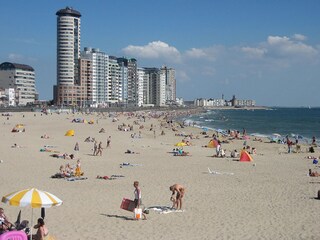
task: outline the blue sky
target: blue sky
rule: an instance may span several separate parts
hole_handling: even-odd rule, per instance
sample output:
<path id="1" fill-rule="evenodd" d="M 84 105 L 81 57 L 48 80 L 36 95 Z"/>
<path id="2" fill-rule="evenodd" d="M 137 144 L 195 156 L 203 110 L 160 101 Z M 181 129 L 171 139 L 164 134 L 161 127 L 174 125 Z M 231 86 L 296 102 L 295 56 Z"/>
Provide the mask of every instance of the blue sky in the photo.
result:
<path id="1" fill-rule="evenodd" d="M 52 1 L 46 0 L 15 0 L 1 2 L 0 27 L 0 63 L 5 61 L 28 64 L 36 69 L 36 85 L 42 99 L 52 99 L 53 86 L 56 82 L 56 12 L 68 5 L 81 13 L 81 49 L 88 47 L 98 48 L 110 55 L 132 57 L 137 58 L 139 67 L 159 67 L 166 65 L 176 69 L 177 89 L 177 96 L 189 101 L 198 98 L 220 98 L 223 93 L 227 100 L 234 95 L 241 99 L 256 99 L 257 105 L 278 106 L 320 106 L 320 1 L 316 0 L 192 0 L 125 0 L 121 1 L 97 0 Z"/>

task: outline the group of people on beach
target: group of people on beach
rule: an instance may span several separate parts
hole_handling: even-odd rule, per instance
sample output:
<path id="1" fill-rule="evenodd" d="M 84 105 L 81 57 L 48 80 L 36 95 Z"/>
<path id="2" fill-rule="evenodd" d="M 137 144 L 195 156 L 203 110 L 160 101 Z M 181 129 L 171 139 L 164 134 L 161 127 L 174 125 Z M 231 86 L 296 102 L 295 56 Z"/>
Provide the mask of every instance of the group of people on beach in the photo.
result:
<path id="1" fill-rule="evenodd" d="M 7 216 L 5 215 L 4 210 L 3 208 L 0 208 L 0 234 L 2 234 L 9 231 L 14 230 L 24 231 L 27 234 L 29 234 L 29 230 L 28 228 L 29 222 L 25 220 L 20 223 L 21 222 L 16 222 L 15 224 L 11 223 Z M 44 240 L 49 239 L 49 232 L 47 227 L 46 226 L 43 218 L 38 218 L 37 222 L 38 223 L 32 227 L 37 230 L 36 233 L 31 236 L 32 240 Z M 28 238 L 29 240 L 29 235 Z"/>
<path id="2" fill-rule="evenodd" d="M 185 194 L 185 187 L 180 184 L 173 184 L 173 185 L 169 187 L 169 189 L 171 192 L 172 193 L 170 199 L 173 203 L 172 208 L 174 209 L 181 210 L 182 208 L 183 198 Z M 139 185 L 139 181 L 134 181 L 133 185 L 134 187 L 134 200 L 135 208 L 140 208 L 142 204 L 142 198 L 141 189 Z M 146 216 L 147 211 L 143 211 L 142 213 L 144 221 L 145 220 L 147 219 Z"/>
<path id="3" fill-rule="evenodd" d="M 51 177 L 53 178 L 66 178 L 75 177 L 79 177 L 84 175 L 84 171 L 83 173 L 81 169 L 81 164 L 80 159 L 78 159 L 75 167 L 72 167 L 68 162 L 65 166 L 61 165 L 60 165 L 59 170 L 60 171 Z"/>

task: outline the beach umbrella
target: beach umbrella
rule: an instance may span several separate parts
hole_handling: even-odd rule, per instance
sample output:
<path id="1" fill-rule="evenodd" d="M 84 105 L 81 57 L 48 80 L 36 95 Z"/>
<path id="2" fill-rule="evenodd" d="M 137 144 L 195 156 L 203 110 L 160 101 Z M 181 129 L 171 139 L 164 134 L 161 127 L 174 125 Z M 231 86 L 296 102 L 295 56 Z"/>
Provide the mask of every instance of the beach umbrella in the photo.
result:
<path id="1" fill-rule="evenodd" d="M 33 208 L 48 208 L 54 206 L 59 206 L 63 203 L 62 202 L 59 198 L 52 194 L 45 191 L 42 191 L 35 188 L 31 188 L 23 190 L 14 192 L 13 192 L 2 197 L 2 202 L 13 206 L 27 207 L 31 207 L 32 209 L 31 226 L 31 237 L 32 235 L 32 231 L 33 223 L 32 225 L 33 215 Z"/>

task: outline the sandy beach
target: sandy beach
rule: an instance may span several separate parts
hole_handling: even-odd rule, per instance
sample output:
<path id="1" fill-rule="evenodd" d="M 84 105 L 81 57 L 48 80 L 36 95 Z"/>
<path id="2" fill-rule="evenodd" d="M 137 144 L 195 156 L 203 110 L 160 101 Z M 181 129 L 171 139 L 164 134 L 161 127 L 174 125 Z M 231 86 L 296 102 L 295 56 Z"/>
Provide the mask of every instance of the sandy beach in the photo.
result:
<path id="1" fill-rule="evenodd" d="M 190 127 L 181 128 L 179 124 L 175 124 L 176 132 L 167 125 L 163 117 L 142 119 L 124 114 L 117 116 L 118 121 L 112 121 L 116 117 L 106 114 L 69 114 L 13 113 L 11 117 L 0 116 L 1 151 L 0 176 L 2 182 L 1 197 L 11 192 L 33 187 L 52 193 L 63 200 L 63 205 L 46 209 L 45 221 L 50 233 L 60 240 L 71 239 L 204 239 L 320 239 L 319 219 L 320 201 L 316 199 L 320 184 L 320 178 L 308 176 L 308 169 L 320 170 L 307 156 L 313 155 L 319 158 L 319 148 L 314 154 L 306 151 L 309 146 L 303 144 L 301 153 L 287 153 L 287 146 L 283 144 L 254 141 L 252 136 L 246 144 L 257 149 L 257 153 L 253 155 L 254 162 L 240 162 L 231 157 L 221 158 L 212 157 L 215 152 L 215 148 L 205 148 L 210 139 L 201 134 L 201 129 Z M 182 211 L 163 214 L 150 209 L 147 220 L 133 221 L 133 213 L 119 208 L 123 198 L 134 198 L 134 190 L 133 183 L 136 179 L 140 182 L 143 204 L 148 208 L 155 206 L 171 207 L 169 186 L 176 183 L 182 184 L 186 189 Z M 68 163 L 74 166 L 80 157 L 84 180 L 70 181 L 50 177 L 59 171 L 59 166 Z M 31 220 L 31 208 L 10 206 L 1 202 L 0 206 L 4 208 L 9 219 L 14 222 L 21 209 L 23 219 Z M 192 156 L 173 156 L 172 151 L 184 137 L 175 135 L 187 135 L 192 134 L 199 139 L 189 139 L 192 145 L 184 147 Z M 233 149 L 242 150 L 244 140 L 233 140 L 222 144 L 228 157 Z M 93 142 L 83 142 L 89 136 L 104 144 L 102 156 L 93 156 Z M 54 158 L 50 156 L 53 152 L 39 151 L 45 146 L 51 146 L 47 149 L 61 153 L 75 154 L 75 159 Z M 16 124 L 24 124 L 25 132 L 11 133 Z M 132 125 L 134 131 L 119 131 L 118 126 L 123 124 Z M 119 176 L 112 180 L 96 179 L 97 175 L 104 176 Z M 88 121 L 92 120 L 94 124 L 71 122 L 78 118 Z M 40 216 L 40 209 L 34 209 L 33 222 Z M 71 129 L 75 132 L 74 136 L 69 137 L 64 134 Z M 106 140 L 111 135 L 110 147 L 106 149 Z M 79 151 L 74 151 L 75 142 L 79 142 Z M 209 174 L 209 168 L 222 174 Z M 124 154 L 127 149 L 135 152 L 135 154 Z M 131 166 L 119 166 L 124 163 L 131 163 Z M 40 138 L 46 133 L 50 138 Z M 105 133 L 98 133 L 104 127 Z M 144 129 L 139 129 L 139 125 L 144 125 Z M 212 136 L 213 132 L 208 131 L 208 135 Z M 20 147 L 12 148 L 15 143 Z M 160 135 L 162 130 L 166 135 Z"/>

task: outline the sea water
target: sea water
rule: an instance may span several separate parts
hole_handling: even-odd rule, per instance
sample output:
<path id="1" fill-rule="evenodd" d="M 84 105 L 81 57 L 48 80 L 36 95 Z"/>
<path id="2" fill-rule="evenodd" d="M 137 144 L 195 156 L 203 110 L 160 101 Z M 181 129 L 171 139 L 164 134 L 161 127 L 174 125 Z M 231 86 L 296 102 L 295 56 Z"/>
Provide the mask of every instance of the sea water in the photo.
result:
<path id="1" fill-rule="evenodd" d="M 203 129 L 211 129 L 223 132 L 229 130 L 238 130 L 241 134 L 244 128 L 248 134 L 258 137 L 269 137 L 273 134 L 278 134 L 284 137 L 288 136 L 294 138 L 298 138 L 303 141 L 310 142 L 313 136 L 316 137 L 318 144 L 320 141 L 320 108 L 269 108 L 267 109 L 229 109 L 207 110 L 207 112 L 196 115 L 185 117 L 182 120 L 189 125 L 194 125 Z"/>

